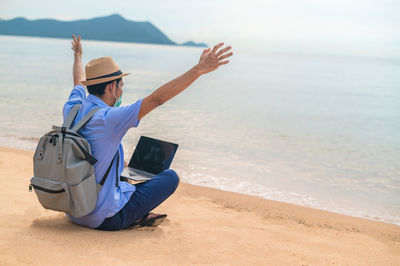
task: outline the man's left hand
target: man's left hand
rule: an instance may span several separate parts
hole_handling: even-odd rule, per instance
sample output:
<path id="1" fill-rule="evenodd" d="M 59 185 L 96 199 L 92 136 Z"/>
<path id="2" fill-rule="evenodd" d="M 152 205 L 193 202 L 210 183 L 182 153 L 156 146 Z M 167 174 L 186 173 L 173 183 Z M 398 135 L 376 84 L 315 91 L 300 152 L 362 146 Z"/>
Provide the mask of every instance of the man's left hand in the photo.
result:
<path id="1" fill-rule="evenodd" d="M 228 46 L 222 49 L 219 48 L 221 48 L 224 44 L 225 43 L 220 43 L 216 45 L 215 45 L 212 50 L 208 48 L 204 50 L 200 57 L 199 62 L 195 67 L 199 70 L 200 74 L 205 74 L 215 70 L 220 66 L 229 63 L 229 60 L 223 60 L 233 55 L 233 53 L 231 52 L 227 53 L 231 48 L 231 46 Z"/>

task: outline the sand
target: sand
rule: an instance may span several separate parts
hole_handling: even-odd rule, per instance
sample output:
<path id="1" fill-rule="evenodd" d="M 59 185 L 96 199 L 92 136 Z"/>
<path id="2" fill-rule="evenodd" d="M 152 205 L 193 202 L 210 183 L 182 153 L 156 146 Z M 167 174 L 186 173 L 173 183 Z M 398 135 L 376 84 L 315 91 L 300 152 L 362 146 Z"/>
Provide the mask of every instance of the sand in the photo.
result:
<path id="1" fill-rule="evenodd" d="M 32 175 L 32 152 L 0 147 L 0 265 L 71 265 L 177 265 L 200 264 L 229 265 L 400 265 L 400 226 L 332 213 L 230 192 L 190 185 L 181 182 L 175 194 L 155 210 L 168 213 L 168 219 L 156 229 L 133 229 L 114 232 L 104 232 L 78 226 L 70 222 L 63 214 L 43 209 L 37 200 L 35 194 L 28 191 L 29 180 Z"/>

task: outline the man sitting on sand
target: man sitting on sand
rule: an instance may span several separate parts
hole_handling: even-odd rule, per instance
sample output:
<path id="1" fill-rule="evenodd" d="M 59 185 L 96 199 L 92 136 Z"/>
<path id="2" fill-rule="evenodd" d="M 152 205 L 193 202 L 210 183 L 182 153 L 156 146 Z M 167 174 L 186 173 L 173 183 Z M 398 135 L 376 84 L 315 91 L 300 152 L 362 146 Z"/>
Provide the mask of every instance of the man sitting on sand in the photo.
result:
<path id="1" fill-rule="evenodd" d="M 120 107 L 124 84 L 122 77 L 129 74 L 122 72 L 112 58 L 108 57 L 97 58 L 92 60 L 85 66 L 86 76 L 82 64 L 82 59 L 81 37 L 73 35 L 72 48 L 74 55 L 73 73 L 74 87 L 63 109 L 64 120 L 73 106 L 77 104 L 82 104 L 74 122 L 78 121 L 96 106 L 101 108 L 79 132 L 89 143 L 93 156 L 98 160 L 94 166 L 96 179 L 98 184 L 109 168 L 108 176 L 99 194 L 94 211 L 87 215 L 79 218 L 66 214 L 74 223 L 102 230 L 118 230 L 133 226 L 156 226 L 164 220 L 167 215 L 151 213 L 149 212 L 159 205 L 174 192 L 178 185 L 179 179 L 176 173 L 169 169 L 162 172 L 149 181 L 135 185 L 120 180 L 120 175 L 124 166 L 124 154 L 121 142 L 128 129 L 138 126 L 141 119 L 157 107 L 179 94 L 202 75 L 215 70 L 220 66 L 229 62 L 226 58 L 232 56 L 232 52 L 227 53 L 231 48 L 230 46 L 220 49 L 224 43 L 216 44 L 211 51 L 210 48 L 203 50 L 198 63 L 184 74 L 165 84 L 146 97 L 126 106 Z M 85 84 L 89 93 L 86 98 Z"/>

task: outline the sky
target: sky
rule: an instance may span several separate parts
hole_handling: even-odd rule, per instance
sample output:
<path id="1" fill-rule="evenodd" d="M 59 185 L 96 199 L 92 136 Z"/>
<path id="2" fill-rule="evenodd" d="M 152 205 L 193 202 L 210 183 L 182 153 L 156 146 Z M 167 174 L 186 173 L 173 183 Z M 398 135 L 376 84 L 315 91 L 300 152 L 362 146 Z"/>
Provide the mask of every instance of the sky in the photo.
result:
<path id="1" fill-rule="evenodd" d="M 150 21 L 174 41 L 180 43 L 190 40 L 212 44 L 222 41 L 250 49 L 290 50 L 304 52 L 310 51 L 391 57 L 400 57 L 400 0 L 242 0 L 167 0 L 132 1 L 115 0 L 111 1 L 97 0 L 73 0 L 65 1 L 43 0 L 0 0 L 0 19 L 10 19 L 16 17 L 24 17 L 29 19 L 50 18 L 65 20 L 85 19 L 118 13 L 127 19 L 137 21 Z"/>

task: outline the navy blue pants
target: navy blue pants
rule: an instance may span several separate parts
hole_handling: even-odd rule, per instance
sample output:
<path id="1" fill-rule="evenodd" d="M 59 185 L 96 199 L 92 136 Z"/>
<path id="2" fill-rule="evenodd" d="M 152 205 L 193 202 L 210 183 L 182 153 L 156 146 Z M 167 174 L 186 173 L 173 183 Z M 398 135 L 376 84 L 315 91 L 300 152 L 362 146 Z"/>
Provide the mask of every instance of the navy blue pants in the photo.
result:
<path id="1" fill-rule="evenodd" d="M 148 213 L 159 205 L 175 191 L 179 183 L 179 179 L 175 171 L 168 169 L 146 182 L 137 184 L 136 186 L 136 190 L 132 195 L 129 200 L 121 210 L 113 216 L 105 219 L 102 224 L 95 229 L 111 231 L 123 229 L 133 224 L 134 222 L 147 216 Z"/>

